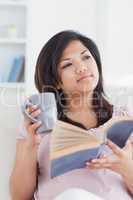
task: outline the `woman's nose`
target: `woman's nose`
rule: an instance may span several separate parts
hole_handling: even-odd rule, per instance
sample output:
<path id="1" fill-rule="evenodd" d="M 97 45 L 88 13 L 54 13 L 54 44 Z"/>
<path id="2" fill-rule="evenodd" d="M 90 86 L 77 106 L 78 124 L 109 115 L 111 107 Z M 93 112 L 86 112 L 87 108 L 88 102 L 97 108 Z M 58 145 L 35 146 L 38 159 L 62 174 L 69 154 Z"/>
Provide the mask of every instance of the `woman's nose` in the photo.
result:
<path id="1" fill-rule="evenodd" d="M 88 69 L 86 65 L 82 63 L 78 64 L 78 66 L 76 67 L 76 71 L 77 73 L 81 73 L 87 71 L 87 69 Z"/>

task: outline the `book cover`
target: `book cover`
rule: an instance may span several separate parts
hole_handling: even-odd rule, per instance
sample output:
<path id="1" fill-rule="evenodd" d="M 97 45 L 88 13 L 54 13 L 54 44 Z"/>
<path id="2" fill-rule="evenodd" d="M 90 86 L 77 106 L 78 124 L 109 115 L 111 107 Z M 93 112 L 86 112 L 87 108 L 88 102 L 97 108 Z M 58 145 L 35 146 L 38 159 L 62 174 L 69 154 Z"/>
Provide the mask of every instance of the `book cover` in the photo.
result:
<path id="1" fill-rule="evenodd" d="M 11 70 L 8 77 L 8 82 L 17 82 L 18 78 L 19 77 L 23 67 L 24 63 L 24 57 L 22 56 L 19 57 L 14 59 L 11 69 Z"/>
<path id="2" fill-rule="evenodd" d="M 24 82 L 24 76 L 25 62 L 25 58 L 23 57 L 21 57 L 21 67 L 18 74 L 17 73 L 16 80 L 18 82 Z"/>
<path id="3" fill-rule="evenodd" d="M 81 168 L 85 167 L 85 164 L 88 160 L 96 158 L 100 155 L 99 153 L 101 152 L 104 147 L 107 138 L 111 140 L 120 147 L 122 148 L 133 131 L 133 117 L 116 117 L 110 120 L 102 126 L 99 127 L 99 134 L 96 133 L 96 134 L 88 130 L 83 129 L 65 122 L 58 120 L 52 132 L 51 137 L 50 151 L 51 171 L 51 177 L 53 178 L 60 175 L 72 170 Z"/>

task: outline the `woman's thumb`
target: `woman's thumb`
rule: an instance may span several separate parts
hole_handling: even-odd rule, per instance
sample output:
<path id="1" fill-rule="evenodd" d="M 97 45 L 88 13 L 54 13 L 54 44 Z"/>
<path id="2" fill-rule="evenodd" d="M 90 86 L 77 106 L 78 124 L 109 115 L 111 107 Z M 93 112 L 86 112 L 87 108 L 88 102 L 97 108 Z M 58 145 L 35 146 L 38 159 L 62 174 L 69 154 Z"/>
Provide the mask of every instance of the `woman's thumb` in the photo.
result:
<path id="1" fill-rule="evenodd" d="M 128 150 L 132 149 L 132 145 L 130 140 L 128 140 L 125 145 L 124 148 L 124 150 Z"/>

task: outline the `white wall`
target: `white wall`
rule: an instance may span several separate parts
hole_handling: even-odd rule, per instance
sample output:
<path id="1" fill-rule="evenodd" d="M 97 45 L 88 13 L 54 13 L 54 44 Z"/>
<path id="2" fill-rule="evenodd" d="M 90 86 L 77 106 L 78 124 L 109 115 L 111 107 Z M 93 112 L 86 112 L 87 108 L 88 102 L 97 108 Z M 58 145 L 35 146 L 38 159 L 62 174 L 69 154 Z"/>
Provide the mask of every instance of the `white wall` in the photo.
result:
<path id="1" fill-rule="evenodd" d="M 103 0 L 99 1 L 102 2 L 101 7 L 101 15 L 105 17 L 99 17 L 103 19 L 104 24 L 101 24 L 101 29 L 99 24 L 99 31 L 101 32 L 102 38 L 105 37 L 102 40 L 102 46 L 104 43 L 103 53 L 103 57 L 104 71 L 105 75 L 104 76 L 106 80 L 109 84 L 118 85 L 122 85 L 120 86 L 126 85 L 133 86 L 133 58 L 132 60 L 133 54 L 133 28 L 132 24 L 133 12 L 132 13 L 133 7 L 133 1 L 131 0 L 111 0 L 105 1 L 107 0 Z"/>

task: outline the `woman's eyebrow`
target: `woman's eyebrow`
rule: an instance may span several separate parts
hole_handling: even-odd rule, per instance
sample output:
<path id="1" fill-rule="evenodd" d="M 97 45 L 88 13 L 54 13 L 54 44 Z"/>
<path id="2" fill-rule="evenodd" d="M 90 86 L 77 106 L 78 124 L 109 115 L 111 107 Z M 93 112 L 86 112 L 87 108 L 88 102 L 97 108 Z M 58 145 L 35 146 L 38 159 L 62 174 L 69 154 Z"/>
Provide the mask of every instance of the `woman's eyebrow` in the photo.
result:
<path id="1" fill-rule="evenodd" d="M 61 62 L 71 60 L 71 58 L 65 58 L 60 61 Z M 85 50 L 81 52 L 81 55 L 88 51 L 86 48 Z"/>
<path id="2" fill-rule="evenodd" d="M 89 51 L 87 49 L 81 52 L 81 54 L 83 54 L 87 51 Z"/>
<path id="3" fill-rule="evenodd" d="M 72 58 L 65 58 L 60 61 L 60 62 L 70 60 Z"/>

